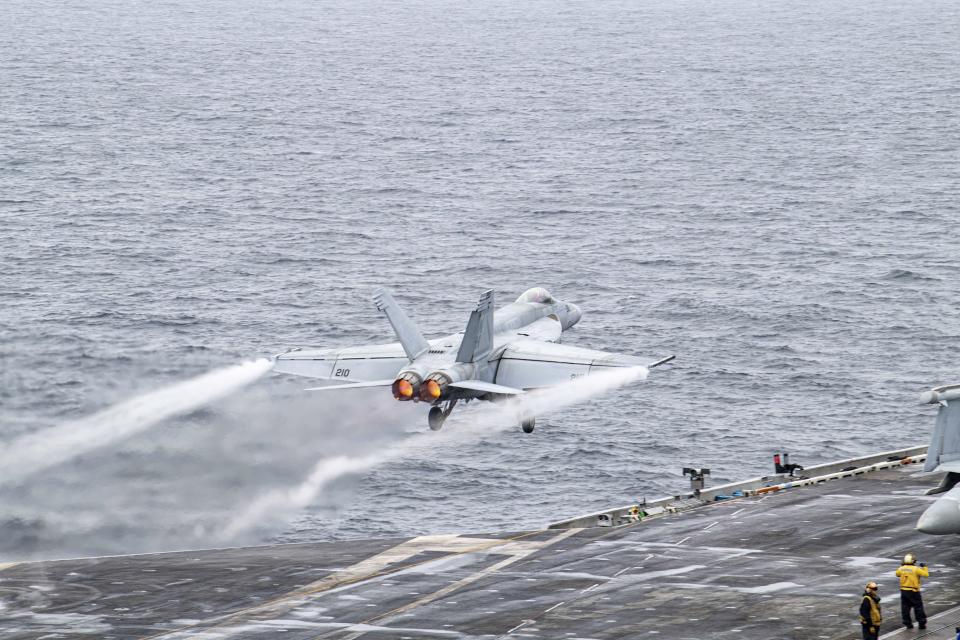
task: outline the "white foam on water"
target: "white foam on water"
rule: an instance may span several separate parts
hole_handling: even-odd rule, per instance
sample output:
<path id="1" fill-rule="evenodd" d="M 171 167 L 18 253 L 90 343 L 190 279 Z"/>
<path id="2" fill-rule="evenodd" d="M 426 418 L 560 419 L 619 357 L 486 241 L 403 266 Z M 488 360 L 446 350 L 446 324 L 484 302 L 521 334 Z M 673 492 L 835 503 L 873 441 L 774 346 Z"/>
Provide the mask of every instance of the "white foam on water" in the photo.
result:
<path id="1" fill-rule="evenodd" d="M 230 394 L 260 378 L 272 369 L 273 363 L 265 358 L 219 369 L 127 400 L 90 416 L 20 437 L 0 448 L 0 483 L 12 482 L 141 432 L 168 418 L 190 412 Z"/>
<path id="2" fill-rule="evenodd" d="M 647 379 L 648 371 L 644 366 L 613 369 L 600 373 L 575 379 L 553 387 L 533 391 L 518 397 L 486 406 L 472 415 L 466 423 L 440 432 L 419 434 L 385 450 L 366 456 L 338 456 L 319 460 L 305 480 L 298 486 L 266 493 L 257 498 L 242 512 L 230 521 L 221 533 L 227 541 L 256 526 L 269 517 L 273 517 L 309 506 L 329 483 L 345 475 L 364 472 L 390 461 L 421 451 L 481 437 L 496 431 L 515 427 L 520 416 L 535 417 L 551 411 L 599 397 L 605 393 L 635 381 Z"/>

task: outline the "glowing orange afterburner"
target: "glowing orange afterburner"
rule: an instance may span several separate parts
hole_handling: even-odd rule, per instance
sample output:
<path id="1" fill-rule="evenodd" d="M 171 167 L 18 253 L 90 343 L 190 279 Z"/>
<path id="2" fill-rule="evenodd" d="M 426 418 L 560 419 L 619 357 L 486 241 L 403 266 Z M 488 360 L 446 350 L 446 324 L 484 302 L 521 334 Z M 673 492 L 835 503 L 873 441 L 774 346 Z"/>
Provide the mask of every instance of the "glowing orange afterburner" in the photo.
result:
<path id="1" fill-rule="evenodd" d="M 439 383 L 433 379 L 429 379 L 421 386 L 420 395 L 422 401 L 432 402 L 438 400 L 441 395 L 441 389 Z"/>
<path id="2" fill-rule="evenodd" d="M 398 379 L 393 382 L 392 388 L 393 396 L 398 400 L 409 400 L 413 398 L 414 390 L 412 383 L 405 379 Z"/>

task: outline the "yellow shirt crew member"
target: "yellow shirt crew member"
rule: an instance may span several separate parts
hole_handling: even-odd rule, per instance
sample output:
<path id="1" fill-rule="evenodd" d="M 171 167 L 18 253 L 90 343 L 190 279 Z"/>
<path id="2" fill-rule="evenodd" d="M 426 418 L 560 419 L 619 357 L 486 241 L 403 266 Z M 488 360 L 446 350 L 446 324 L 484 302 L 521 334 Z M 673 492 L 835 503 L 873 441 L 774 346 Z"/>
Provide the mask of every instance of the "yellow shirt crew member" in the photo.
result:
<path id="1" fill-rule="evenodd" d="M 921 594 L 921 578 L 929 578 L 929 572 L 925 564 L 921 563 L 917 566 L 915 554 L 909 553 L 904 557 L 903 565 L 894 573 L 900 580 L 901 610 L 903 625 L 908 629 L 913 629 L 913 622 L 911 618 L 911 610 L 913 611 L 920 629 L 925 629 L 927 619 L 924 609 Z"/>
<path id="2" fill-rule="evenodd" d="M 896 575 L 900 580 L 900 590 L 919 592 L 921 588 L 920 578 L 925 578 L 929 577 L 929 571 L 925 566 L 905 565 L 896 570 Z"/>

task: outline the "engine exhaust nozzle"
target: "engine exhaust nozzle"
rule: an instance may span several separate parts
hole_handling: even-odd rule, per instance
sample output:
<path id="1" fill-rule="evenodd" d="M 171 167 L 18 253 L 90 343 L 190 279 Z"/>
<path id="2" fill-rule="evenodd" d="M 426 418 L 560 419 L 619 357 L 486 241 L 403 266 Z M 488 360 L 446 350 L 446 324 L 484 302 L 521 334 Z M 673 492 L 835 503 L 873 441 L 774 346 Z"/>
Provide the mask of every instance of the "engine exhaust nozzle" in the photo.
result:
<path id="1" fill-rule="evenodd" d="M 411 400 L 414 394 L 413 390 L 413 386 L 409 381 L 402 379 L 396 379 L 392 385 L 392 390 L 394 398 L 401 401 Z"/>
<path id="2" fill-rule="evenodd" d="M 408 371 L 400 374 L 391 387 L 394 398 L 401 401 L 417 400 L 420 389 L 421 379 L 417 374 Z"/>
<path id="3" fill-rule="evenodd" d="M 423 401 L 432 403 L 440 399 L 442 392 L 440 384 L 436 379 L 430 378 L 421 385 L 420 392 L 420 399 Z"/>

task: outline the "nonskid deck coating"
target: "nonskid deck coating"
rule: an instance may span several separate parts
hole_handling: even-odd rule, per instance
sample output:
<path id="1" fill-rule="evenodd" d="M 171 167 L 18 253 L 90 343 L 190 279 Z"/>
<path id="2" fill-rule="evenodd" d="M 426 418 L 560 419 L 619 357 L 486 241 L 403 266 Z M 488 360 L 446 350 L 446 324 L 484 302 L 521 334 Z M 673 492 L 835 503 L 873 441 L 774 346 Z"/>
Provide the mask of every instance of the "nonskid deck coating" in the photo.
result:
<path id="1" fill-rule="evenodd" d="M 895 631 L 900 620 L 894 572 L 903 553 L 914 550 L 932 569 L 924 591 L 931 622 L 928 639 L 946 639 L 960 616 L 959 546 L 956 537 L 929 537 L 914 531 L 915 520 L 932 499 L 922 494 L 937 481 L 913 467 L 901 467 L 786 492 L 724 502 L 626 527 L 539 531 L 528 533 L 320 543 L 17 564 L 0 571 L 0 638 L 315 638 L 540 638 L 799 639 L 822 638 L 834 640 L 859 638 L 856 611 L 863 583 L 872 579 L 880 582 L 885 614 L 884 633 Z M 921 637 L 916 631 L 891 638 Z"/>

